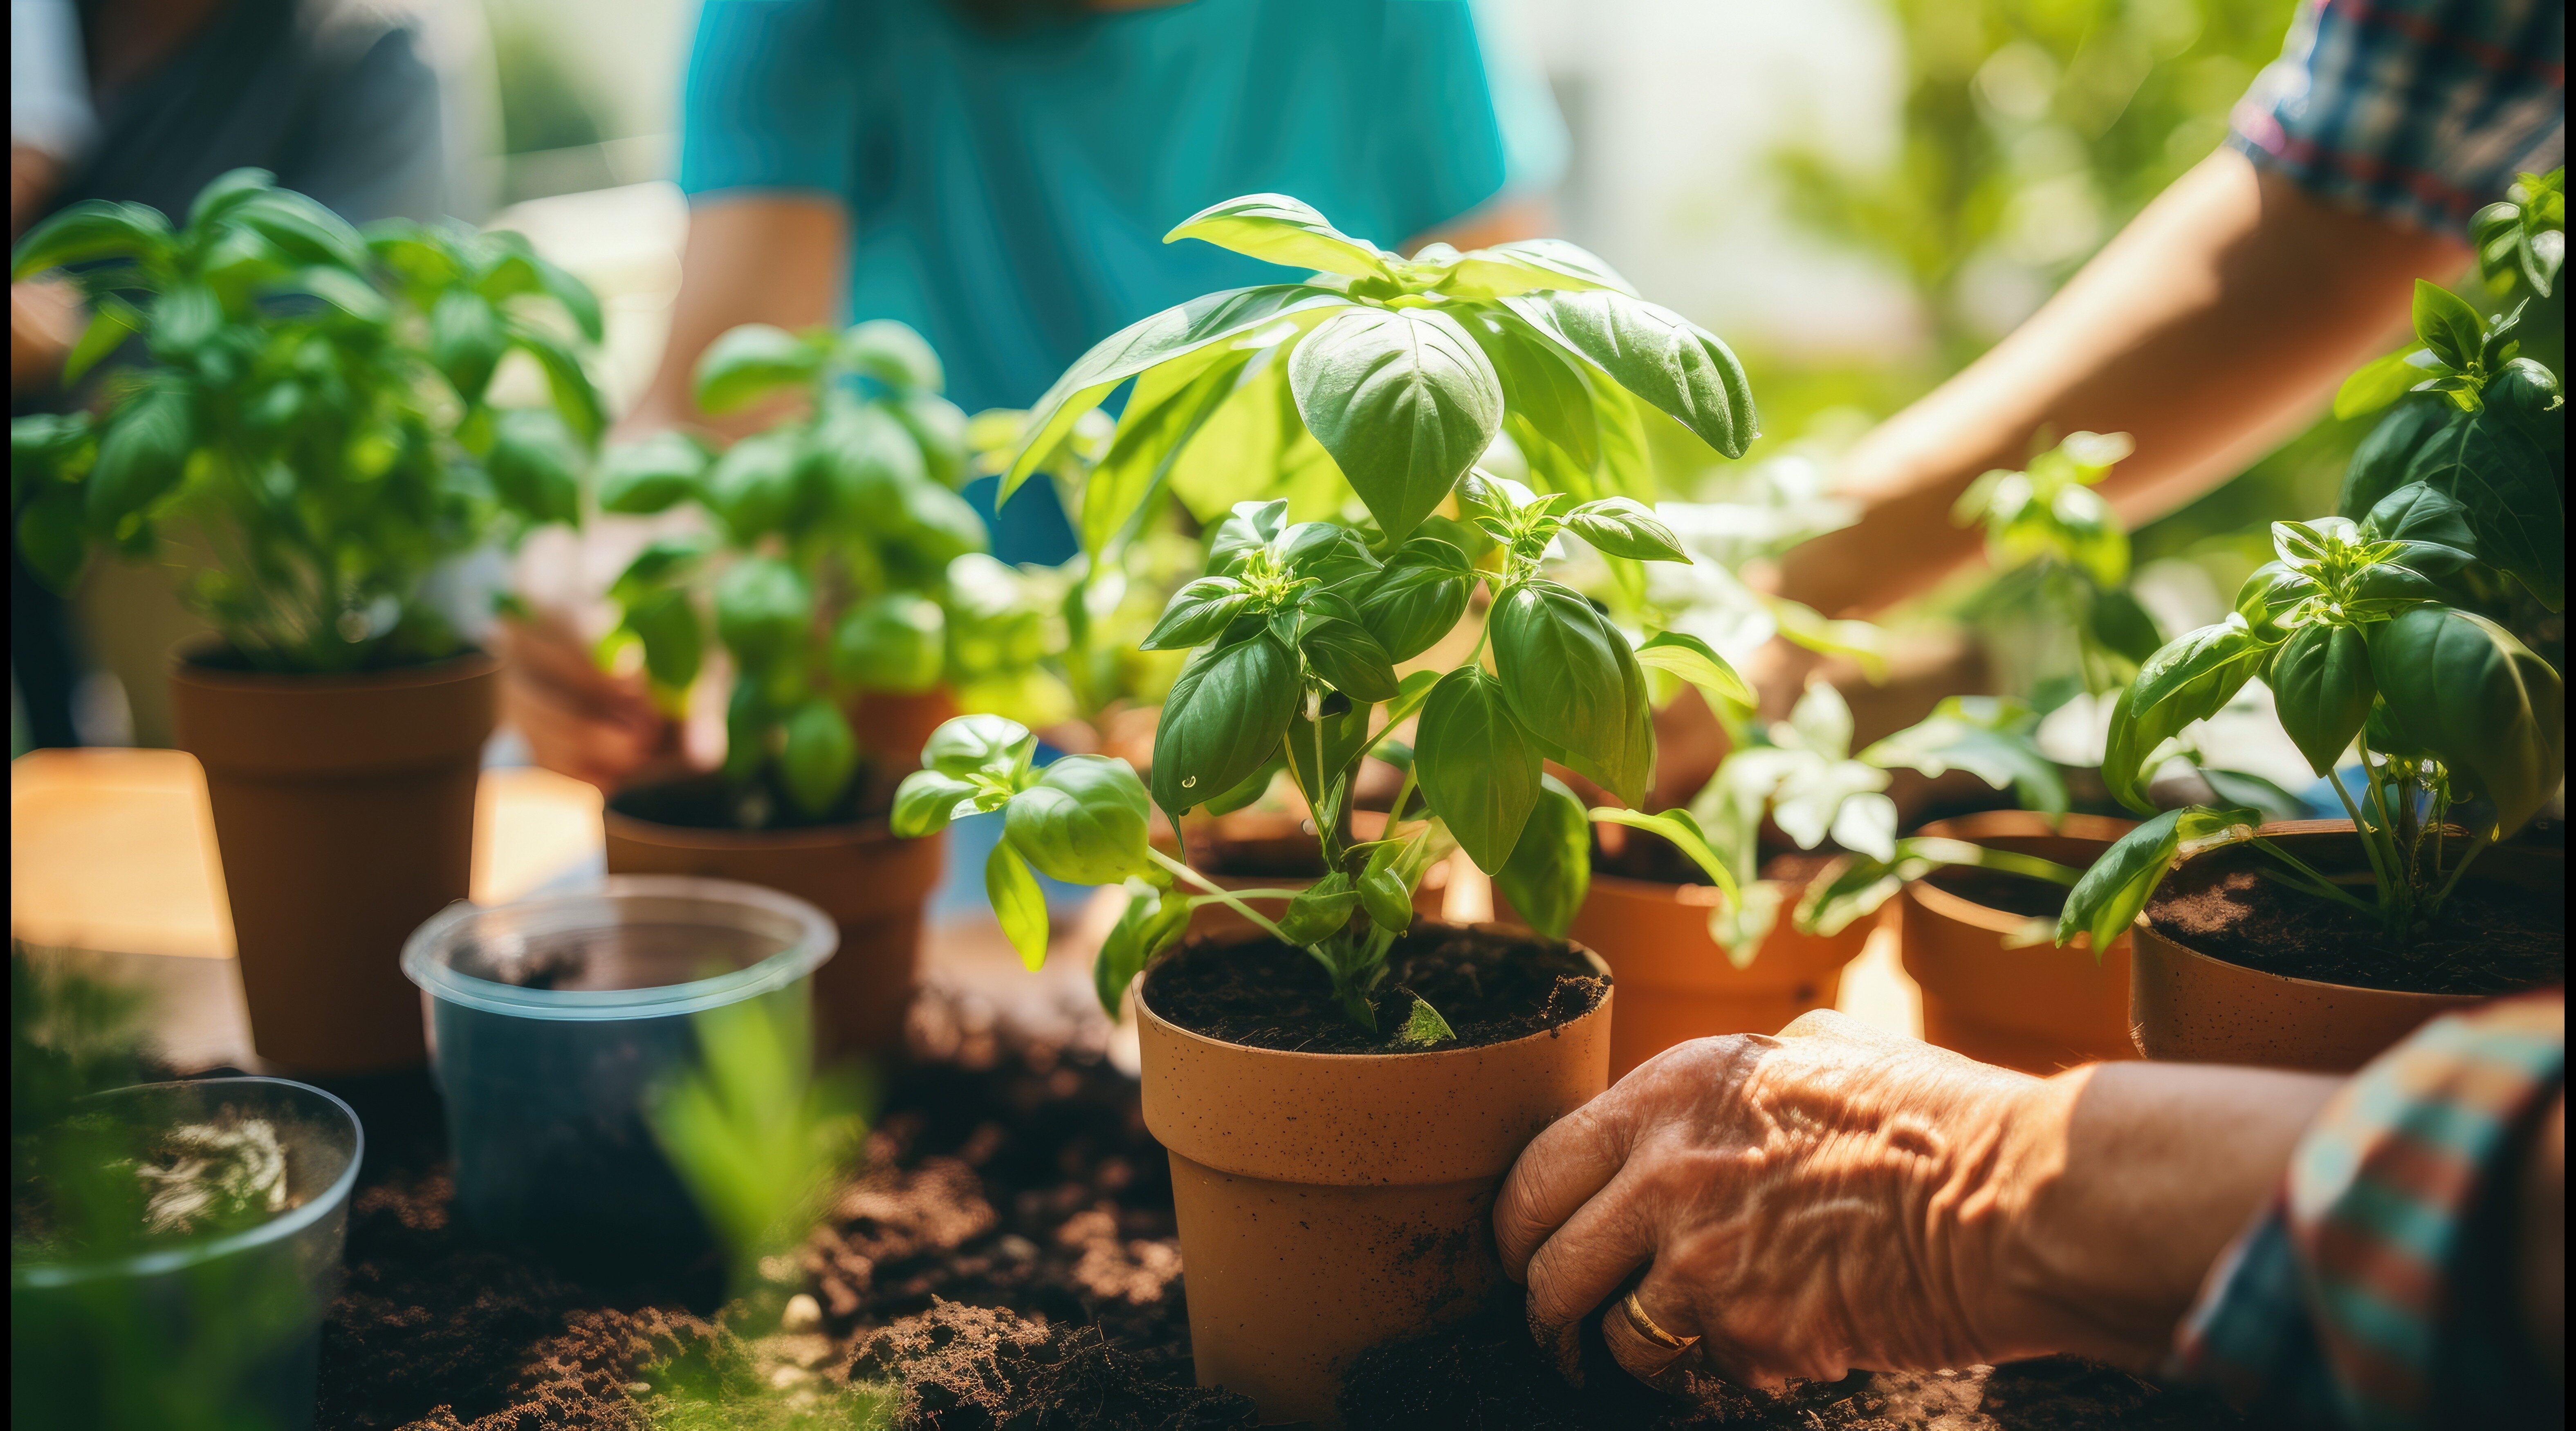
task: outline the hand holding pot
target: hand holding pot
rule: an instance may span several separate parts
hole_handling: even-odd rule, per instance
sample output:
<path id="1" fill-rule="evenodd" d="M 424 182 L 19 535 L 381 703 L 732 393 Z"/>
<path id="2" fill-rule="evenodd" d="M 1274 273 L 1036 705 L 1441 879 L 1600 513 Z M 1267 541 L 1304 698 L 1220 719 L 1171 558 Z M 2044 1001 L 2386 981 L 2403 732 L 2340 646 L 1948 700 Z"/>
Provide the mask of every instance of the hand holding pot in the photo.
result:
<path id="1" fill-rule="evenodd" d="M 1737 1034 L 1669 1049 L 1533 1140 L 1510 1173 L 1495 1209 L 1496 1237 L 1506 1269 L 1528 1286 L 1532 1330 L 1545 1341 L 1641 1279 L 1604 1319 L 1614 1356 L 1649 1381 L 1687 1360 L 1746 1385 L 1842 1376 L 1852 1367 L 1929 1370 L 2065 1350 L 2151 1367 L 2162 1355 L 2206 1268 L 2276 1184 L 2298 1135 L 2336 1080 L 2263 1070 L 2139 1064 L 2090 1066 L 2044 1080 L 1996 1068 L 1823 1011 L 1803 1015 L 1776 1037 Z"/>

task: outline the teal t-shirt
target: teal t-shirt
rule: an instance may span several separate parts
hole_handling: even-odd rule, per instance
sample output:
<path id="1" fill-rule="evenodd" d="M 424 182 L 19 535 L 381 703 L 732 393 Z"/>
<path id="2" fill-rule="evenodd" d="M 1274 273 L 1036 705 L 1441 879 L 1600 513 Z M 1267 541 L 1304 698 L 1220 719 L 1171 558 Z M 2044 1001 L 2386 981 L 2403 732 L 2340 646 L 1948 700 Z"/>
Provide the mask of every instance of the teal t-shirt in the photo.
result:
<path id="1" fill-rule="evenodd" d="M 1506 194 L 1550 188 L 1565 164 L 1565 132 L 1536 69 L 1498 46 L 1472 0 L 1212 0 L 1027 23 L 1003 32 L 974 25 L 943 0 L 705 0 L 686 81 L 679 183 L 696 200 L 723 191 L 800 191 L 838 198 L 853 220 L 849 318 L 896 317 L 921 331 L 944 357 L 953 399 L 968 410 L 1029 404 L 1088 346 L 1138 318 L 1209 291 L 1279 280 L 1280 269 L 1196 241 L 1164 246 L 1160 236 L 1203 206 L 1248 192 L 1282 192 L 1307 200 L 1345 230 L 1391 248 Z M 996 533 L 1006 558 L 1051 560 L 1051 537 L 1007 530 Z"/>

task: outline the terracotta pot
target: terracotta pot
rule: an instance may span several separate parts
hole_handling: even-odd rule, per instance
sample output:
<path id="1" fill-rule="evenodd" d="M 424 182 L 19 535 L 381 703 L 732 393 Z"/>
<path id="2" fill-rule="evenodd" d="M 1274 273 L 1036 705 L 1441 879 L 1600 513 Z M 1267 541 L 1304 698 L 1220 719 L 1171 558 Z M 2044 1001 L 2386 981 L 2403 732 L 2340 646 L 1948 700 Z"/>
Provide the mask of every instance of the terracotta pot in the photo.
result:
<path id="1" fill-rule="evenodd" d="M 1611 997 L 1571 1024 L 1499 1045 L 1400 1055 L 1309 1054 L 1256 1049 L 1207 1038 L 1170 1024 L 1152 1009 L 1150 972 L 1138 988 L 1144 1122 L 1170 1155 L 1197 1382 L 1251 1395 L 1264 1420 L 1340 1425 L 1334 1402 L 1347 1369 L 1364 1350 L 1470 1309 L 1502 1276 L 1491 1238 L 1490 1210 L 1502 1176 L 1534 1134 L 1607 1087 Z"/>
<path id="2" fill-rule="evenodd" d="M 1320 861 L 1316 837 L 1306 832 L 1303 816 L 1270 812 L 1240 811 L 1214 819 L 1219 839 L 1241 863 L 1257 861 L 1264 852 L 1277 851 L 1281 867 L 1310 870 Z M 1253 934 L 1257 928 L 1235 911 L 1222 904 L 1211 903 L 1193 910 L 1189 934 L 1207 938 Z M 1277 874 L 1203 871 L 1212 882 L 1229 890 L 1306 888 L 1317 876 L 1311 873 Z M 1437 919 L 1444 914 L 1450 869 L 1446 860 L 1428 869 L 1412 900 L 1418 918 Z M 1361 842 L 1381 835 L 1387 819 L 1385 812 L 1360 810 L 1352 812 L 1352 838 Z M 1255 906 L 1275 918 L 1280 905 L 1274 903 Z M 1194 845 L 1206 838 L 1193 829 Z"/>
<path id="3" fill-rule="evenodd" d="M 498 662 L 477 652 L 405 670 L 345 677 L 249 673 L 210 665 L 216 648 L 196 645 L 174 655 L 169 678 L 176 739 L 204 767 L 256 1053 L 279 1068 L 327 1074 L 416 1066 L 426 1059 L 418 996 L 398 969 L 401 947 L 413 928 L 469 892 L 480 753 L 498 717 Z"/>
<path id="4" fill-rule="evenodd" d="M 2124 934 L 2097 960 L 2085 935 L 2061 949 L 2048 941 L 2012 948 L 2004 941 L 2021 933 L 2031 917 L 1987 906 L 1923 880 L 1907 883 L 1900 894 L 1901 962 L 1921 990 L 1925 1039 L 1988 1063 L 2045 1075 L 2083 1062 L 2135 1058 L 2129 1023 L 2131 936 Z M 2047 815 L 2025 811 L 1993 811 L 1925 825 L 1918 833 L 2051 860 L 2081 871 L 2130 828 L 2132 821 L 2069 813 L 2053 830 Z"/>
<path id="5" fill-rule="evenodd" d="M 720 788 L 721 777 L 702 777 L 611 798 L 603 815 L 608 874 L 679 874 L 734 880 L 777 890 L 818 906 L 839 927 L 839 953 L 815 973 L 814 998 L 819 1045 L 827 1053 L 885 1056 L 901 1052 L 908 1009 L 918 975 L 923 908 L 942 871 L 945 834 L 911 841 L 894 837 L 883 818 L 823 827 L 760 831 L 673 824 L 639 817 L 620 806 L 680 787 Z"/>
<path id="6" fill-rule="evenodd" d="M 2203 954 L 2157 931 L 2151 922 L 2156 903 L 2153 899 L 2135 924 L 2130 1007 L 2137 1048 L 2149 1059 L 2273 1066 L 2332 1072 L 2353 1072 L 2431 1018 L 2481 1002 L 2485 996 L 2432 994 L 2330 983 L 2280 976 Z M 2266 824 L 2261 833 L 2319 871 L 2333 875 L 2367 867 L 2350 821 L 2297 821 Z M 2525 888 L 2564 891 L 2564 851 L 2500 846 L 2481 855 L 2466 879 L 2495 881 Z M 2178 869 L 2215 857 L 2262 858 L 2258 852 L 2228 847 L 2188 859 Z"/>
<path id="7" fill-rule="evenodd" d="M 919 767 L 921 752 L 931 734 L 942 724 L 959 713 L 948 691 L 938 688 L 920 695 L 864 694 L 849 710 L 850 721 L 862 751 L 877 770 L 892 770 L 897 778 Z"/>
<path id="8" fill-rule="evenodd" d="M 1803 935 L 1791 927 L 1788 914 L 1800 895 L 1794 890 L 1783 900 L 1782 913 L 1748 967 L 1737 969 L 1709 931 L 1708 920 L 1722 898 L 1715 886 L 1647 881 L 1595 872 L 1588 895 L 1567 933 L 1570 939 L 1599 953 L 1626 994 L 1611 1033 L 1611 1077 L 1614 1081 L 1659 1052 L 1692 1039 L 1730 1033 L 1773 1033 L 1803 1012 L 1836 1005 L 1842 969 L 1860 954 L 1873 922 L 1861 921 L 1833 936 Z"/>

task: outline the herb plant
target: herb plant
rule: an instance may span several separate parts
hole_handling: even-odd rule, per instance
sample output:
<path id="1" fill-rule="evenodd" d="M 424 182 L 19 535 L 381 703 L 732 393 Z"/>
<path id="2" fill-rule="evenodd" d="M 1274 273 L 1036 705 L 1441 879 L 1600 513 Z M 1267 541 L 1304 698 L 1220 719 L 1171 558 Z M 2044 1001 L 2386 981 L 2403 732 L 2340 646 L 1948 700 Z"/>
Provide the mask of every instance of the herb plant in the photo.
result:
<path id="1" fill-rule="evenodd" d="M 1716 336 L 1638 297 L 1600 262 L 1571 245 L 1543 240 L 1463 253 L 1438 245 L 1409 260 L 1343 234 L 1302 202 L 1259 194 L 1211 207 L 1171 232 L 1317 273 L 1306 280 L 1216 293 L 1146 319 L 1099 344 L 1038 401 L 1001 495 L 1043 467 L 1083 415 L 1131 378 L 1136 389 L 1076 508 L 1083 530 L 1124 530 L 1192 462 L 1226 463 L 1244 497 L 1209 537 L 1205 574 L 1175 593 L 1144 646 L 1193 652 L 1162 707 L 1149 791 L 1124 762 L 1073 756 L 1037 770 L 1026 733 L 988 722 L 951 722 L 897 796 L 896 829 L 917 834 L 970 811 L 1005 809 L 1005 833 L 986 870 L 995 908 L 1025 958 L 1042 959 L 1047 926 L 1029 866 L 1074 883 L 1137 882 L 1100 962 L 1100 992 L 1110 1005 L 1143 962 L 1181 936 L 1193 901 L 1216 898 L 1319 961 L 1350 1018 L 1373 1030 L 1388 951 L 1413 918 L 1409 894 L 1452 841 L 1487 871 L 1559 869 L 1586 856 L 1543 793 L 1541 761 L 1555 759 L 1632 803 L 1643 796 L 1655 754 L 1645 664 L 1671 665 L 1742 691 L 1742 681 L 1699 641 L 1667 632 L 1636 646 L 1592 602 L 1545 572 L 1560 535 L 1581 539 L 1641 585 L 1633 562 L 1689 560 L 1650 507 L 1642 414 L 1655 407 L 1724 456 L 1741 456 L 1756 430 L 1742 365 Z M 1284 767 L 1312 809 L 1327 874 L 1288 901 L 1274 920 L 1147 843 L 1147 816 L 1238 803 Z M 1347 835 L 1352 779 L 1373 750 L 1405 768 L 1385 839 L 1356 843 Z M 1464 620 L 1481 585 L 1485 616 L 1473 650 L 1450 669 L 1397 674 Z M 1474 468 L 1507 435 L 1542 490 Z M 1446 1036 L 1440 1016 L 1416 998 L 1403 1023 L 1407 1042 Z M 1356 502 L 1350 523 L 1291 519 L 1300 502 L 1337 512 L 1336 475 Z M 1413 746 L 1399 750 L 1391 732 L 1418 716 Z M 1461 526 L 1491 549 L 1471 562 Z"/>
<path id="2" fill-rule="evenodd" d="M 1991 470 L 1974 481 L 1953 509 L 1954 522 L 1986 528 L 1989 561 L 1999 575 L 1976 602 L 1984 624 L 2010 633 L 1988 641 L 2000 655 L 2034 647 L 2037 661 L 2063 660 L 2060 632 L 2073 637 L 2073 671 L 2038 669 L 2006 686 L 2046 712 L 2079 692 L 2098 695 L 2117 690 L 2162 640 L 2154 622 L 2129 589 L 2131 554 L 2127 533 L 2108 503 L 2094 489 L 2134 448 L 2127 434 L 2078 432 L 2033 459 L 2025 471 Z"/>
<path id="3" fill-rule="evenodd" d="M 601 315 L 590 291 L 509 233 L 471 235 L 394 220 L 361 231 L 258 170 L 238 169 L 209 183 L 179 226 L 145 205 L 91 201 L 64 210 L 28 234 L 13 253 L 12 280 L 63 267 L 89 296 L 94 316 L 64 364 L 70 384 L 139 334 L 150 362 L 110 375 L 100 412 L 12 421 L 12 503 L 20 549 L 36 574 L 67 589 L 95 543 L 186 567 L 182 596 L 256 669 L 307 674 L 375 669 L 452 655 L 463 639 L 429 592 L 430 577 L 452 558 L 544 523 L 579 520 L 579 479 L 604 419 L 574 342 L 598 339 Z M 532 357 L 551 389 L 553 410 L 497 410 L 489 400 L 495 371 L 513 351 Z"/>
<path id="4" fill-rule="evenodd" d="M 649 687 L 667 707 L 679 704 L 704 667 L 709 626 L 734 663 L 724 772 L 734 794 L 736 821 L 750 829 L 776 822 L 775 789 L 807 820 L 826 818 L 847 802 L 863 755 L 843 706 L 858 693 L 919 694 L 936 689 L 957 665 L 1033 655 L 1026 634 L 1013 631 L 1010 593 L 996 602 L 982 586 L 960 593 L 956 564 L 984 549 L 985 525 L 951 485 L 966 473 L 966 418 L 940 395 L 945 375 L 935 354 L 908 326 L 877 319 L 836 335 L 746 324 L 712 343 L 696 369 L 696 401 L 709 414 L 728 414 L 795 393 L 808 400 L 805 410 L 714 455 L 696 438 L 673 431 L 612 450 L 602 462 L 599 502 L 605 511 L 643 515 L 693 504 L 709 518 L 702 531 L 652 541 L 610 587 L 623 615 L 602 657 L 629 643 L 640 644 Z"/>

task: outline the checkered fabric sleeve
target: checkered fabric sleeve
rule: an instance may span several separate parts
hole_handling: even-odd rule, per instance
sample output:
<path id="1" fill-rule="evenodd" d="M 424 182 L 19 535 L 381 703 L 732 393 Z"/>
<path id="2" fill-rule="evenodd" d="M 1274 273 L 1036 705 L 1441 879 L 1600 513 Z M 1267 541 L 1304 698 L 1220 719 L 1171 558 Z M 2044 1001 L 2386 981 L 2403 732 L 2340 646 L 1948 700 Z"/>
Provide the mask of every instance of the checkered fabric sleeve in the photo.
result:
<path id="1" fill-rule="evenodd" d="M 2496 1385 L 2499 1357 L 2511 1356 L 2510 1263 L 2500 1228 L 2510 1222 L 2515 1169 L 2535 1121 L 2564 1087 L 2564 990 L 2502 1000 L 2431 1022 L 2353 1077 L 2302 1138 L 2279 1194 L 2221 1259 L 2178 1334 L 2176 1369 L 2284 1422 L 2352 1427 L 2364 1431 L 2425 1425 L 2461 1408 L 2454 1390 Z"/>
<path id="2" fill-rule="evenodd" d="M 2476 208 L 2502 197 L 2518 172 L 2542 172 L 2564 162 L 2564 0 L 2306 0 L 2296 14 L 2279 60 L 2264 69 L 2233 114 L 2231 143 L 2259 166 L 2276 170 L 2321 197 L 2434 232 L 2462 233 Z"/>

